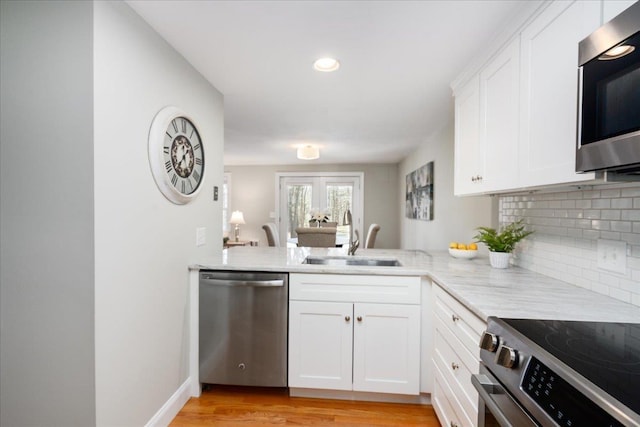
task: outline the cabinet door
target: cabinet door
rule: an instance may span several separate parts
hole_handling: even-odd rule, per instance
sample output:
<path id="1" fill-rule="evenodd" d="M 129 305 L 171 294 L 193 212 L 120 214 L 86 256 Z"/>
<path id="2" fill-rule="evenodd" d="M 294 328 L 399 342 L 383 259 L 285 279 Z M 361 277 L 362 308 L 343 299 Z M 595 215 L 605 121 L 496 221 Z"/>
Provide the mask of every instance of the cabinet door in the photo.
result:
<path id="1" fill-rule="evenodd" d="M 484 170 L 481 183 L 483 191 L 496 191 L 517 188 L 518 163 L 519 77 L 519 37 L 513 41 L 486 66 L 480 74 L 481 118 L 480 128 L 483 152 Z"/>
<path id="2" fill-rule="evenodd" d="M 454 177 L 454 195 L 460 195 L 471 194 L 480 192 L 481 178 L 484 172 L 480 155 L 482 151 L 480 137 L 480 99 L 479 76 L 474 76 L 460 91 L 455 94 L 455 146 Z"/>
<path id="3" fill-rule="evenodd" d="M 353 389 L 359 391 L 410 394 L 415 395 L 419 394 L 420 366 L 420 306 L 414 305 L 370 304 L 354 304 L 354 311 L 355 321 L 354 326 Z"/>
<path id="4" fill-rule="evenodd" d="M 573 182 L 593 179 L 595 174 L 575 174 L 576 129 L 577 115 L 577 68 L 578 42 L 599 26 L 600 18 L 600 3 L 595 1 L 557 1 L 552 3 L 524 29 L 521 35 L 521 89 L 520 94 L 522 98 L 520 116 L 520 187 Z"/>
<path id="5" fill-rule="evenodd" d="M 288 379 L 289 387 L 297 387 L 342 390 L 352 390 L 352 346 L 353 304 L 346 303 L 290 301 L 289 314 L 289 368 Z"/>
<path id="6" fill-rule="evenodd" d="M 625 10 L 638 0 L 603 0 L 603 24 L 609 21 Z"/>

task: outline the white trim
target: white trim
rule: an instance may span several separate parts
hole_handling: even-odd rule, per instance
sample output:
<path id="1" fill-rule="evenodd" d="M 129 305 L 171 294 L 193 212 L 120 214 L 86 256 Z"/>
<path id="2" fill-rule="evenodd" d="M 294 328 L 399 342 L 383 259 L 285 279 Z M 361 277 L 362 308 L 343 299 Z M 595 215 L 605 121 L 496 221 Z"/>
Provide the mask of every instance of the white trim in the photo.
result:
<path id="1" fill-rule="evenodd" d="M 191 378 L 187 378 L 185 381 L 158 411 L 145 425 L 145 427 L 153 427 L 168 426 L 188 401 L 190 397 Z"/>

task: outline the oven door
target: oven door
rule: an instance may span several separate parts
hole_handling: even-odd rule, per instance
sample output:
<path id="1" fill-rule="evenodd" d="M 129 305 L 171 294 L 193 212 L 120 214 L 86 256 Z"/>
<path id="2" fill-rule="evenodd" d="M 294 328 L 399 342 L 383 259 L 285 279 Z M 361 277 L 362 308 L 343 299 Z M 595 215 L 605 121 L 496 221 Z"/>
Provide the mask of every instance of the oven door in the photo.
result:
<path id="1" fill-rule="evenodd" d="M 539 426 L 513 398 L 492 374 L 484 366 L 480 366 L 480 373 L 472 376 L 472 383 L 478 392 L 479 396 L 479 404 L 478 408 L 479 418 L 478 427 L 492 427 L 496 426 L 505 427 L 534 427 Z"/>

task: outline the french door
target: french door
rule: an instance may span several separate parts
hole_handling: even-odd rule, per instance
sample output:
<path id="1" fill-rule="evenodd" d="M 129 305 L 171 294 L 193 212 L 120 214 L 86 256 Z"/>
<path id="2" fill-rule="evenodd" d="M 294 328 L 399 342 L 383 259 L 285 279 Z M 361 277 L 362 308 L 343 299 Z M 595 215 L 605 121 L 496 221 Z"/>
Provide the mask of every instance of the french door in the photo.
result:
<path id="1" fill-rule="evenodd" d="M 349 225 L 344 225 L 344 214 L 349 209 L 352 214 L 354 230 L 358 231 L 363 239 L 362 224 L 363 210 L 362 189 L 363 173 L 283 173 L 277 175 L 277 204 L 278 208 L 277 217 L 281 242 L 288 242 L 290 247 L 295 245 L 296 234 L 294 230 L 298 227 L 308 226 L 313 211 L 321 211 L 327 214 L 329 222 L 337 222 L 338 231 L 337 236 L 337 243 L 348 241 L 349 231 Z"/>

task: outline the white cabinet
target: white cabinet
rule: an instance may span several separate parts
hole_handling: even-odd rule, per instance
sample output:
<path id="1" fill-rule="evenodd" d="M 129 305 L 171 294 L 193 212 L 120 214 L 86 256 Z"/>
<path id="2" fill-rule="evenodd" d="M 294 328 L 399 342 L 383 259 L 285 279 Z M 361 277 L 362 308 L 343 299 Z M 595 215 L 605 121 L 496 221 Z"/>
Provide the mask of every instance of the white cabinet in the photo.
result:
<path id="1" fill-rule="evenodd" d="M 289 388 L 326 389 L 416 395 L 420 393 L 420 278 L 414 277 L 330 275 L 316 274 L 290 274 L 289 341 Z"/>
<path id="2" fill-rule="evenodd" d="M 480 92 L 479 77 L 475 76 L 456 93 L 455 100 L 455 134 L 454 191 L 455 195 L 465 195 L 481 192 L 482 177 L 484 173 L 484 164 L 481 157 L 482 148 L 480 146 Z"/>
<path id="3" fill-rule="evenodd" d="M 603 23 L 606 23 L 636 2 L 636 0 L 603 0 Z"/>
<path id="4" fill-rule="evenodd" d="M 544 10 L 521 32 L 521 62 L 520 167 L 519 186 L 525 187 L 582 181 L 595 178 L 594 174 L 575 174 L 576 127 L 577 117 L 577 46 L 580 41 L 600 26 L 600 3 L 595 1 L 555 1 Z"/>
<path id="5" fill-rule="evenodd" d="M 455 169 L 454 194 L 459 195 L 493 193 L 594 180 L 595 173 L 575 174 L 575 164 L 577 109 L 577 64 L 578 42 L 600 26 L 602 3 L 595 1 L 572 1 L 558 0 L 542 6 L 505 40 L 504 48 L 486 55 L 487 60 L 455 90 Z"/>
<path id="6" fill-rule="evenodd" d="M 509 188 L 513 185 L 514 178 L 519 173 L 517 164 L 518 152 L 519 61 L 519 38 L 516 38 L 487 65 L 480 73 L 481 117 L 481 146 L 483 150 L 481 155 L 484 159 L 485 168 L 482 180 L 482 190 L 486 192 L 497 191 Z"/>
<path id="7" fill-rule="evenodd" d="M 479 339 L 486 327 L 486 323 L 480 319 L 434 282 L 434 312 L 435 316 L 434 329 L 435 341 L 433 358 L 434 370 L 434 387 L 432 397 L 432 403 L 442 425 L 477 426 L 478 418 L 478 396 L 471 382 L 471 375 L 479 372 Z"/>
<path id="8" fill-rule="evenodd" d="M 517 173 L 518 141 L 519 39 L 515 39 L 503 50 L 477 75 L 456 92 L 455 107 L 455 174 L 454 191 L 456 195 L 475 194 L 502 190 L 512 187 Z"/>

